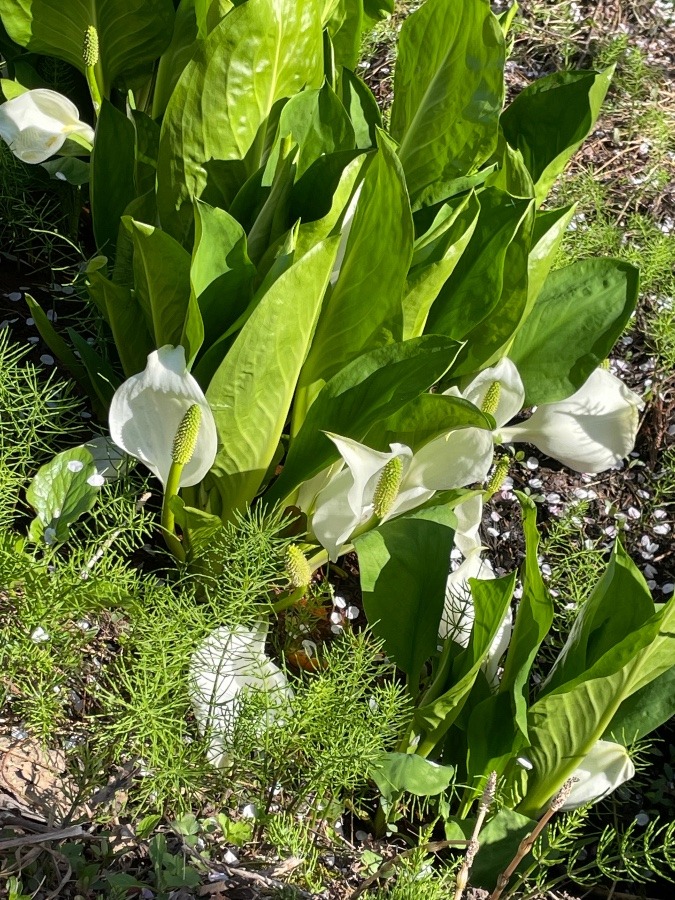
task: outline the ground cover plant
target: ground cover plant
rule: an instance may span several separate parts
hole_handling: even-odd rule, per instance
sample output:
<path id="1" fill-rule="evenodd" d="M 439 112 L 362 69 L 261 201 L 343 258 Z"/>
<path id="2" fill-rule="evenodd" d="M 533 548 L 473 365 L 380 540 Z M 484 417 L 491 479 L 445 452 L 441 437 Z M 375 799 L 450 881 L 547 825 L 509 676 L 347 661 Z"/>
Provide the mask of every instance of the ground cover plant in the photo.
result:
<path id="1" fill-rule="evenodd" d="M 604 366 L 638 299 L 637 272 L 625 260 L 591 259 L 556 268 L 560 246 L 576 208 L 542 206 L 556 179 L 595 123 L 612 71 L 569 71 L 543 77 L 504 106 L 504 63 L 514 11 L 497 18 L 482 1 L 456 4 L 430 0 L 407 19 L 400 36 L 393 102 L 385 129 L 373 96 L 354 71 L 363 28 L 388 10 L 370 4 L 249 2 L 241 4 L 157 4 L 134 17 L 123 54 L 109 37 L 118 25 L 114 3 L 101 3 L 96 22 L 73 20 L 66 35 L 40 29 L 55 13 L 50 4 L 0 5 L 9 44 L 2 136 L 21 160 L 47 168 L 89 204 L 97 252 L 81 275 L 105 328 L 96 349 L 74 328 L 65 341 L 34 299 L 26 298 L 41 334 L 111 431 L 67 449 L 43 465 L 24 494 L 33 512 L 10 601 L 28 616 L 36 601 L 20 599 L 33 566 L 65 585 L 85 572 L 92 597 L 126 625 L 112 638 L 120 650 L 95 702 L 109 711 L 98 730 L 99 748 L 115 740 L 123 758 L 132 750 L 147 774 L 135 802 L 181 809 L 203 791 L 212 798 L 243 791 L 261 834 L 282 852 L 304 857 L 303 879 L 313 892 L 323 883 L 308 833 L 293 816 L 310 804 L 312 827 L 370 777 L 381 793 L 376 811 L 357 808 L 377 834 L 399 827 L 407 796 L 434 797 L 425 808 L 445 834 L 442 849 L 463 847 L 489 816 L 476 847 L 440 877 L 502 892 L 518 874 L 520 838 L 545 826 L 553 811 L 594 802 L 634 775 L 640 739 L 671 717 L 670 603 L 654 605 L 648 585 L 619 540 L 570 627 L 562 625 L 539 569 L 535 498 L 521 493 L 526 550 L 514 616 L 515 565 L 498 577 L 481 553 L 483 504 L 500 495 L 519 440 L 579 472 L 599 473 L 632 451 L 643 401 Z M 101 559 L 116 558 L 122 570 L 145 535 L 134 494 L 133 457 L 162 483 L 158 526 L 177 568 L 164 558 L 169 584 L 148 580 L 139 604 L 138 574 L 93 577 Z M 90 94 L 95 131 L 68 99 L 22 81 L 20 47 L 73 64 Z M 64 671 L 43 660 L 44 681 L 14 712 L 44 739 L 57 714 L 70 640 L 58 648 Z M 360 605 L 330 604 L 329 563 L 356 551 Z M 151 848 L 157 891 L 200 879 L 199 868 L 170 869 L 177 862 L 158 838 Z M 574 842 L 577 819 L 569 818 L 534 854 L 540 871 L 558 862 Z M 216 818 L 175 826 L 189 850 L 210 828 L 230 829 Z M 362 603 L 370 637 L 324 640 L 359 615 Z M 411 871 L 418 878 L 432 832 L 427 833 Z M 353 761 L 347 778 L 333 762 L 343 752 Z M 136 890 L 113 870 L 109 885 Z M 668 866 L 651 848 L 652 872 Z M 289 681 L 288 662 L 308 672 Z M 400 677 L 377 661 L 384 650 Z M 381 874 L 374 855 L 373 888 Z"/>

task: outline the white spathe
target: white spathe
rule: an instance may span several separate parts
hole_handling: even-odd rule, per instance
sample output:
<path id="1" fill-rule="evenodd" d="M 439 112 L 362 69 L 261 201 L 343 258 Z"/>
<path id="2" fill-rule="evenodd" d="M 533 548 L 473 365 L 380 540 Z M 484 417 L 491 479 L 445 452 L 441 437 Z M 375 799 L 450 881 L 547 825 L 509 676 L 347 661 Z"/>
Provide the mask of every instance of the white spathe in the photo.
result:
<path id="1" fill-rule="evenodd" d="M 448 435 L 431 441 L 414 454 L 405 444 L 391 443 L 389 452 L 378 451 L 351 439 L 328 433 L 339 450 L 345 465 L 316 496 L 312 527 L 315 536 L 328 551 L 331 559 L 335 561 L 355 529 L 369 520 L 374 514 L 373 499 L 379 480 L 385 467 L 393 458 L 398 457 L 402 463 L 402 477 L 398 493 L 382 522 L 419 506 L 440 490 L 458 488 L 485 478 L 491 461 L 492 441 L 489 432 L 483 432 L 484 440 L 477 444 L 467 432 L 473 429 L 453 431 Z"/>
<path id="2" fill-rule="evenodd" d="M 79 135 L 92 145 L 94 138 L 94 131 L 88 124 L 80 120 L 78 108 L 67 98 L 55 91 L 41 88 L 27 91 L 0 105 L 0 135 L 17 157 L 25 163 L 36 164 L 44 162 L 59 151 L 69 136 Z"/>
<path id="3" fill-rule="evenodd" d="M 491 563 L 481 557 L 480 528 L 483 504 L 482 495 L 478 494 L 469 498 L 453 509 L 458 520 L 453 544 L 465 558 L 458 567 L 450 570 L 447 581 L 444 610 L 439 629 L 439 638 L 443 640 L 450 638 L 463 647 L 468 647 L 475 618 L 475 610 L 468 579 L 493 580 L 495 576 Z M 510 608 L 504 618 L 488 652 L 483 668 L 490 684 L 496 685 L 499 661 L 508 647 L 512 632 L 513 616 Z"/>
<path id="4" fill-rule="evenodd" d="M 578 781 L 574 784 L 562 810 L 573 810 L 585 804 L 595 802 L 606 796 L 635 775 L 635 767 L 625 747 L 617 743 L 598 739 L 580 765 L 572 774 Z"/>
<path id="5" fill-rule="evenodd" d="M 258 692 L 264 694 L 265 713 L 260 722 L 261 729 L 268 728 L 282 713 L 287 712 L 289 703 L 293 695 L 283 672 L 265 653 L 266 626 L 261 624 L 255 631 L 241 626 L 218 628 L 207 637 L 192 656 L 189 671 L 189 687 L 192 705 L 200 732 L 211 740 L 207 756 L 214 766 L 223 766 L 229 762 L 229 751 L 233 742 L 237 719 L 246 696 Z"/>
<path id="6" fill-rule="evenodd" d="M 640 397 L 624 385 L 622 381 L 605 369 L 596 369 L 576 393 L 564 400 L 539 406 L 527 421 L 501 430 L 499 436 L 504 443 L 519 441 L 530 443 L 549 456 L 558 460 L 575 471 L 593 473 L 601 472 L 618 464 L 634 448 L 639 422 L 639 414 L 644 405 Z"/>
<path id="7" fill-rule="evenodd" d="M 188 409 L 196 403 L 200 408 L 202 413 L 195 450 L 191 460 L 183 467 L 179 487 L 195 485 L 203 479 L 213 464 L 217 450 L 217 431 L 212 411 L 197 381 L 187 370 L 184 347 L 166 345 L 150 354 L 144 371 L 127 379 L 116 391 L 111 402 L 109 417 L 110 434 L 114 442 L 128 454 L 141 461 L 166 485 L 172 462 L 173 442 L 179 426 Z"/>

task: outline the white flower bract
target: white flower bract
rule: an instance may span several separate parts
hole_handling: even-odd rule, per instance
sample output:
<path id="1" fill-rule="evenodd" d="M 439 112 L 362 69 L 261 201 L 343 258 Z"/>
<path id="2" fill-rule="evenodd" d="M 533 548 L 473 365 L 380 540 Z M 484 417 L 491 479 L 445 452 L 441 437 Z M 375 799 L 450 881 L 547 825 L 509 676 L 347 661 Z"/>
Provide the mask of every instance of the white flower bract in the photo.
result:
<path id="1" fill-rule="evenodd" d="M 67 98 L 55 91 L 41 88 L 27 91 L 0 105 L 0 135 L 17 157 L 25 163 L 36 164 L 44 162 L 59 151 L 69 136 L 78 135 L 91 144 L 94 139 L 94 131 L 88 124 L 80 120 L 78 108 Z"/>
<path id="2" fill-rule="evenodd" d="M 596 802 L 609 794 L 635 774 L 635 767 L 624 745 L 599 739 L 593 746 L 576 770 L 572 774 L 577 780 L 562 808 L 564 810 L 571 810 L 588 803 Z"/>
<path id="3" fill-rule="evenodd" d="M 236 721 L 246 694 L 257 691 L 265 694 L 266 713 L 260 724 L 260 728 L 267 728 L 287 709 L 292 693 L 284 674 L 265 654 L 266 627 L 261 625 L 255 632 L 239 625 L 231 629 L 224 626 L 217 629 L 207 637 L 192 656 L 189 675 L 189 685 L 192 705 L 200 732 L 210 739 L 208 758 L 213 765 L 220 766 L 227 764 L 236 726 Z"/>
<path id="4" fill-rule="evenodd" d="M 179 426 L 189 408 L 197 403 L 202 413 L 195 450 L 192 457 L 182 470 L 179 487 L 195 485 L 203 479 L 213 464 L 217 450 L 217 431 L 212 411 L 197 381 L 187 372 L 184 347 L 165 346 L 149 354 L 145 370 L 127 379 L 116 391 L 112 400 L 109 415 L 110 434 L 114 442 L 128 454 L 141 461 L 166 485 L 172 462 L 173 442 Z"/>

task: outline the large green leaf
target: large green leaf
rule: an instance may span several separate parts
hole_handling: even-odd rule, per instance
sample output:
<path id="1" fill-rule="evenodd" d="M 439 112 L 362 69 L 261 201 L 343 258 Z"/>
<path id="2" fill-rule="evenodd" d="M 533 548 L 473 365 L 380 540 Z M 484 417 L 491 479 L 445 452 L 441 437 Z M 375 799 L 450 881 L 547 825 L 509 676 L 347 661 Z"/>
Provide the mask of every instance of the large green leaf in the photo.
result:
<path id="1" fill-rule="evenodd" d="M 557 72 L 536 81 L 523 90 L 502 114 L 501 123 L 507 141 L 521 153 L 534 182 L 538 205 L 542 202 L 557 177 L 592 129 L 609 86 L 613 69 L 609 69 L 601 73 L 577 71 Z"/>
<path id="2" fill-rule="evenodd" d="M 491 187 L 479 193 L 480 211 L 477 223 L 467 247 L 431 308 L 425 330 L 430 333 L 442 333 L 461 341 L 475 328 L 485 321 L 499 304 L 506 286 L 519 285 L 522 266 L 514 273 L 505 271 L 508 251 L 531 207 L 530 202 L 525 199 L 514 199 L 500 190 Z"/>
<path id="3" fill-rule="evenodd" d="M 125 225 L 133 236 L 134 250 L 133 266 L 136 293 L 141 306 L 148 315 L 156 348 L 168 344 L 185 346 L 188 363 L 193 360 L 201 345 L 204 335 L 203 325 L 197 304 L 190 291 L 190 255 L 170 235 L 160 229 L 125 218 Z"/>
<path id="4" fill-rule="evenodd" d="M 640 628 L 654 613 L 654 605 L 645 579 L 630 558 L 621 543 L 616 542 L 609 564 L 588 598 L 583 604 L 563 647 L 543 686 L 543 692 L 549 693 L 561 685 L 574 679 L 588 669 L 608 651 Z"/>
<path id="5" fill-rule="evenodd" d="M 435 680 L 415 711 L 413 722 L 416 733 L 420 735 L 418 752 L 426 756 L 434 749 L 456 720 L 471 691 L 480 669 L 503 621 L 511 600 L 515 583 L 515 573 L 493 580 L 470 579 L 471 594 L 475 610 L 475 617 L 469 646 L 453 660 L 449 651 L 453 642 L 447 641 Z"/>
<path id="6" fill-rule="evenodd" d="M 343 65 L 350 69 L 355 69 L 359 58 L 362 34 L 365 26 L 364 15 L 364 0 L 338 0 L 331 18 L 326 25 L 333 45 L 336 65 Z"/>
<path id="7" fill-rule="evenodd" d="M 454 775 L 454 768 L 449 766 L 440 766 L 415 754 L 395 752 L 382 752 L 373 763 L 369 774 L 378 787 L 383 797 L 390 801 L 404 791 L 417 796 L 434 796 L 447 789 Z"/>
<path id="8" fill-rule="evenodd" d="M 307 0 L 300 5 L 294 0 L 249 0 L 227 14 L 197 48 L 174 90 L 163 120 L 158 171 L 158 206 L 162 224 L 181 240 L 192 225 L 192 199 L 201 196 L 207 182 L 206 161 L 244 160 L 253 148 L 249 173 L 258 170 L 265 141 L 264 124 L 278 100 L 296 95 L 305 86 L 318 87 L 323 79 L 321 22 L 318 0 Z"/>
<path id="9" fill-rule="evenodd" d="M 475 427 L 493 431 L 494 421 L 471 403 L 463 398 L 440 394 L 422 393 L 386 419 L 374 425 L 369 431 L 365 442 L 376 449 L 387 450 L 392 442 L 402 442 L 415 451 L 432 439 L 453 430 L 468 427 Z"/>
<path id="10" fill-rule="evenodd" d="M 402 315 L 401 300 L 412 252 L 413 238 L 412 218 L 402 172 L 392 145 L 381 131 L 378 135 L 378 152 L 374 154 L 366 173 L 336 281 L 327 296 L 309 356 L 302 372 L 300 401 L 302 408 L 307 409 L 324 383 L 350 361 L 367 351 L 402 338 Z"/>
<path id="11" fill-rule="evenodd" d="M 602 737 L 606 739 L 627 745 L 642 738 L 670 719 L 675 715 L 675 664 L 661 675 L 646 685 L 622 703 Z"/>
<path id="12" fill-rule="evenodd" d="M 196 42 L 198 34 L 198 23 L 195 8 L 195 0 L 181 0 L 176 10 L 173 32 L 170 44 L 163 53 L 158 64 L 152 101 L 152 117 L 158 120 L 164 112 L 169 101 L 172 92 L 182 72 L 190 60 L 196 48 Z"/>
<path id="13" fill-rule="evenodd" d="M 516 855 L 520 843 L 534 829 L 536 821 L 509 808 L 502 808 L 480 831 L 480 848 L 471 870 L 471 882 L 473 886 L 489 890 L 494 889 L 499 874 L 503 872 Z"/>
<path id="14" fill-rule="evenodd" d="M 448 507 L 444 521 L 434 521 L 413 515 L 395 518 L 353 540 L 358 556 L 364 609 L 373 632 L 383 641 L 385 651 L 408 676 L 412 686 L 416 685 L 423 663 L 437 650 L 439 625 L 444 605 L 450 553 L 453 545 L 455 520 L 454 512 Z"/>
<path id="15" fill-rule="evenodd" d="M 675 604 L 671 601 L 641 626 L 611 647 L 585 671 L 575 678 L 542 697 L 531 707 L 529 718 L 529 736 L 531 745 L 527 752 L 534 769 L 528 773 L 527 792 L 518 809 L 528 815 L 536 815 L 578 766 L 594 744 L 607 731 L 624 701 L 671 669 L 675 650 Z"/>
<path id="16" fill-rule="evenodd" d="M 404 338 L 414 337 L 423 333 L 430 308 L 459 261 L 472 236 L 478 220 L 480 205 L 476 195 L 472 192 L 453 204 L 444 204 L 429 230 L 415 242 L 414 251 L 403 300 Z"/>
<path id="17" fill-rule="evenodd" d="M 626 262 L 608 259 L 588 259 L 554 271 L 548 277 L 528 317 L 519 330 L 509 351 L 510 358 L 516 363 L 525 387 L 527 406 L 560 400 L 574 393 L 607 356 L 626 325 L 637 301 L 639 280 L 638 270 Z"/>
<path id="18" fill-rule="evenodd" d="M 94 271 L 88 275 L 88 289 L 91 297 L 99 307 L 104 307 L 107 313 L 106 317 L 112 331 L 117 351 L 126 377 L 136 374 L 145 368 L 148 354 L 156 347 L 150 335 L 144 315 L 136 297 L 129 288 L 124 285 L 114 283 L 99 271 Z"/>
<path id="19" fill-rule="evenodd" d="M 171 40 L 174 17 L 174 6 L 172 0 L 69 0 L 66 8 L 61 0 L 0 0 L 0 15 L 11 38 L 33 52 L 63 59 L 84 73 L 85 69 L 82 52 L 85 30 L 93 24 L 98 30 L 100 59 L 96 67 L 104 94 L 108 96 L 111 84 L 119 76 L 128 76 L 145 69 L 162 53 Z"/>
<path id="20" fill-rule="evenodd" d="M 391 133 L 400 144 L 399 152 L 412 198 L 430 185 L 469 174 L 487 160 L 497 145 L 498 123 L 504 96 L 504 38 L 487 0 L 428 0 L 420 8 L 406 19 L 401 30 L 394 85 L 394 100 L 391 116 Z"/>
<path id="21" fill-rule="evenodd" d="M 195 239 L 189 276 L 192 293 L 196 297 L 204 325 L 204 338 L 205 348 L 211 346 L 237 319 L 247 307 L 252 295 L 252 285 L 257 272 L 248 255 L 246 235 L 241 225 L 225 211 L 196 200 L 195 205 Z"/>
<path id="22" fill-rule="evenodd" d="M 356 148 L 354 130 L 344 107 L 336 94 L 328 84 L 324 83 L 320 89 L 305 90 L 290 99 L 280 114 L 278 134 L 280 138 L 291 137 L 293 144 L 298 146 L 295 177 L 299 178 L 316 159 L 322 155 Z"/>
<path id="23" fill-rule="evenodd" d="M 268 502 L 272 503 L 287 496 L 303 481 L 312 477 L 339 458 L 339 451 L 323 432 L 330 432 L 361 441 L 374 423 L 385 418 L 440 379 L 452 362 L 459 346 L 455 343 L 442 337 L 429 336 L 389 345 L 359 356 L 330 379 L 321 391 L 296 435 L 292 438 L 283 471 L 268 494 Z"/>
<path id="24" fill-rule="evenodd" d="M 223 505 L 225 519 L 252 499 L 262 481 L 275 452 L 289 413 L 299 373 L 314 331 L 321 304 L 337 250 L 338 238 L 330 238 L 309 251 L 274 282 L 249 317 L 210 383 L 206 395 L 215 415 L 219 439 L 219 450 L 212 470 Z"/>
<path id="25" fill-rule="evenodd" d="M 376 146 L 377 140 L 377 129 L 382 127 L 382 120 L 380 111 L 376 100 L 370 89 L 360 77 L 348 69 L 343 68 L 340 73 L 338 85 L 338 93 L 354 129 L 356 146 L 363 149 L 369 149 Z"/>
<path id="26" fill-rule="evenodd" d="M 135 134 L 133 122 L 110 103 L 104 99 L 96 127 L 96 135 L 91 160 L 90 195 L 94 233 L 98 251 L 114 258 L 117 237 L 121 218 L 130 203 L 136 196 L 134 181 L 135 163 Z"/>
<path id="27" fill-rule="evenodd" d="M 475 779 L 494 770 L 502 774 L 506 764 L 528 741 L 528 729 L 527 714 L 529 705 L 528 686 L 531 666 L 542 642 L 548 633 L 553 620 L 553 604 L 544 584 L 539 568 L 538 559 L 539 536 L 536 525 L 536 505 L 528 496 L 518 493 L 522 509 L 526 546 L 526 557 L 522 571 L 523 594 L 519 604 L 498 693 L 492 695 L 473 709 L 468 728 L 468 772 Z"/>

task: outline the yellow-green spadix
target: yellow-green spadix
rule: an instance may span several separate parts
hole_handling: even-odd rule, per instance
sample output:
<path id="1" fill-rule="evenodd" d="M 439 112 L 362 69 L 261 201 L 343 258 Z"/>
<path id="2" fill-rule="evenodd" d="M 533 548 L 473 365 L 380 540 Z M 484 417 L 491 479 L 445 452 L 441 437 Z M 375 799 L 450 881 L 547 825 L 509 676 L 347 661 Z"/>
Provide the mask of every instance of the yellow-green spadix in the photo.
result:
<path id="1" fill-rule="evenodd" d="M 213 464 L 217 450 L 217 433 L 213 414 L 199 384 L 187 370 L 184 348 L 166 345 L 150 354 L 144 371 L 127 379 L 114 394 L 109 413 L 109 425 L 112 440 L 127 453 L 142 462 L 166 485 L 173 460 L 174 442 L 189 410 L 196 405 L 200 409 L 200 416 L 191 416 L 198 419 L 192 452 L 181 473 L 179 487 L 195 485 L 203 479 Z"/>

